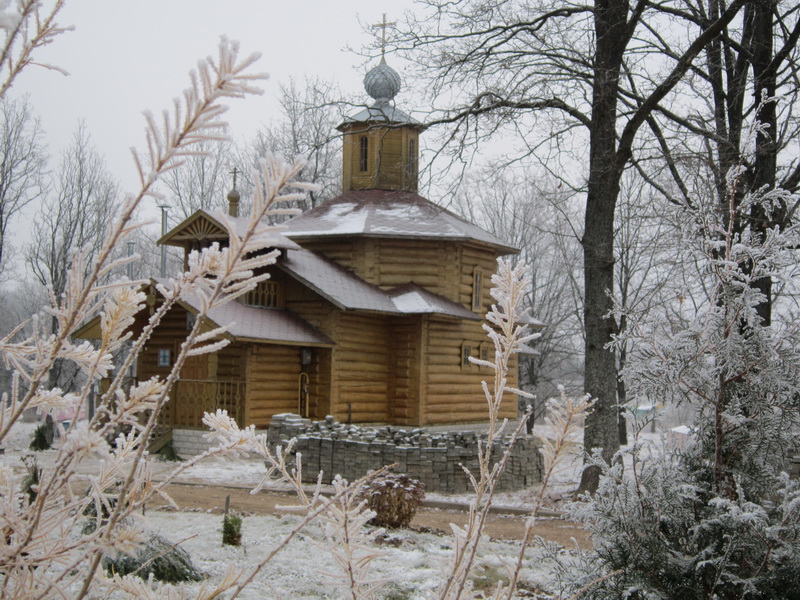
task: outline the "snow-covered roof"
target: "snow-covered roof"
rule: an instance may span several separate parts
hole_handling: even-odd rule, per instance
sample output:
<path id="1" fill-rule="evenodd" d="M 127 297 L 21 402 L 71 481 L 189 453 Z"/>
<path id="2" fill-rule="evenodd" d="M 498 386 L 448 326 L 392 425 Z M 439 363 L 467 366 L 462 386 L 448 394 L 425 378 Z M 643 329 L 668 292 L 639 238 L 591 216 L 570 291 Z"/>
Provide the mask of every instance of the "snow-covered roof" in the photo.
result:
<path id="1" fill-rule="evenodd" d="M 350 271 L 317 253 L 306 250 L 289 250 L 276 264 L 290 275 L 342 309 L 366 310 L 393 313 L 398 311 L 393 303 L 383 290 L 365 281 Z"/>
<path id="2" fill-rule="evenodd" d="M 397 309 L 404 314 L 437 314 L 473 320 L 481 320 L 481 316 L 446 298 L 431 292 L 414 283 L 409 283 L 390 290 L 387 294 L 392 300 Z"/>
<path id="3" fill-rule="evenodd" d="M 471 320 L 481 320 L 479 315 L 444 297 L 431 292 L 414 283 L 410 283 L 387 291 L 365 281 L 352 272 L 316 252 L 301 250 L 287 252 L 277 263 L 279 267 L 293 277 L 342 309 L 353 310 L 366 310 L 400 315 L 419 314 L 436 314 Z"/>
<path id="4" fill-rule="evenodd" d="M 199 209 L 194 213 L 158 240 L 158 244 L 182 246 L 188 241 L 220 241 L 229 239 L 228 233 L 223 224 L 224 219 L 230 220 L 234 226 L 234 230 L 240 239 L 246 234 L 250 219 L 243 217 L 234 217 L 227 215 L 222 210 L 210 211 Z M 273 229 L 266 233 L 267 244 L 270 248 L 287 249 L 299 249 L 300 247 L 277 230 Z"/>
<path id="5" fill-rule="evenodd" d="M 221 306 L 211 309 L 207 317 L 217 326 L 228 326 L 228 334 L 236 341 L 252 341 L 293 345 L 334 346 L 333 340 L 296 315 L 286 310 L 248 306 L 233 300 Z M 189 295 L 180 299 L 180 304 L 193 313 L 197 313 L 201 305 L 196 295 Z M 164 285 L 169 285 L 168 280 L 157 280 Z"/>
<path id="6" fill-rule="evenodd" d="M 390 104 L 386 103 L 384 104 L 376 105 L 365 108 L 356 114 L 345 118 L 344 122 L 336 128 L 341 130 L 350 125 L 359 123 L 370 124 L 380 123 L 383 124 L 408 125 L 413 125 L 421 130 L 425 128 L 422 123 L 405 112 Z"/>
<path id="7" fill-rule="evenodd" d="M 445 240 L 478 242 L 492 247 L 501 254 L 514 253 L 518 250 L 477 226 L 415 193 L 404 191 L 391 191 L 371 189 L 348 191 L 288 221 L 284 232 L 287 237 L 301 241 L 308 238 L 358 236 Z"/>

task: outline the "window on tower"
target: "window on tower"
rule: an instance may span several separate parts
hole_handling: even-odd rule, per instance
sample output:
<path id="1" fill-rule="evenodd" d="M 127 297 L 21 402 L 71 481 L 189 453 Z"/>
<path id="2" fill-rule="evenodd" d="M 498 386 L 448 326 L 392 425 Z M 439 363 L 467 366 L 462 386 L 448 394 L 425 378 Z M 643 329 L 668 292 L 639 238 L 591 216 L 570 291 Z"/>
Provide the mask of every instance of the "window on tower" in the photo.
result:
<path id="1" fill-rule="evenodd" d="M 359 159 L 359 172 L 366 172 L 368 169 L 368 137 L 365 135 L 360 136 Z"/>
<path id="2" fill-rule="evenodd" d="M 417 176 L 417 160 L 416 139 L 410 139 L 408 143 L 408 155 L 407 172 L 410 178 L 414 180 Z"/>

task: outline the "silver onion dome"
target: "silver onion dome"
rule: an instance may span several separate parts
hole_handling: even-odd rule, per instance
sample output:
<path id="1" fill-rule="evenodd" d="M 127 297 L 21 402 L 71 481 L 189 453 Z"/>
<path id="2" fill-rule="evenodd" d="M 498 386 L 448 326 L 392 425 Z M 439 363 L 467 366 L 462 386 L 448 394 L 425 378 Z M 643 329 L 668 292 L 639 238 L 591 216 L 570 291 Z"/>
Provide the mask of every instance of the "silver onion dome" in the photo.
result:
<path id="1" fill-rule="evenodd" d="M 364 86 L 367 93 L 379 104 L 387 103 L 393 99 L 400 90 L 402 81 L 399 74 L 387 64 L 383 56 L 380 63 L 366 74 L 364 78 Z"/>

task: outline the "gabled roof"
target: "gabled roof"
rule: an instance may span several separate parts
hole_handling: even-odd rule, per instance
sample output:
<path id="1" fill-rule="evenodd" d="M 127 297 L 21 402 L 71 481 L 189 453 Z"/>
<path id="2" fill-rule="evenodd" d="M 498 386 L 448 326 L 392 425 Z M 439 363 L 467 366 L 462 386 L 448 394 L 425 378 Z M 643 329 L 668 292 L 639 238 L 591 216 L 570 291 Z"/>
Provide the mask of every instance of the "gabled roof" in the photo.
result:
<path id="1" fill-rule="evenodd" d="M 429 291 L 414 283 L 409 283 L 393 289 L 387 293 L 399 311 L 405 314 L 435 314 L 479 321 L 481 316 L 444 297 Z"/>
<path id="2" fill-rule="evenodd" d="M 237 235 L 241 238 L 246 233 L 249 222 L 248 218 L 227 216 L 221 211 L 210 212 L 200 208 L 194 213 L 158 240 L 158 244 L 182 246 L 187 242 L 202 241 L 224 241 L 228 239 L 229 235 L 222 223 L 223 217 L 231 220 L 234 224 Z M 299 249 L 300 247 L 277 230 L 266 233 L 268 247 L 282 249 Z"/>
<path id="3" fill-rule="evenodd" d="M 365 281 L 352 272 L 319 254 L 308 250 L 288 250 L 276 265 L 302 283 L 341 309 L 375 311 L 393 313 L 398 312 L 392 301 L 383 290 Z"/>
<path id="4" fill-rule="evenodd" d="M 249 341 L 280 344 L 331 347 L 336 344 L 330 338 L 291 312 L 279 309 L 248 306 L 234 300 L 210 310 L 207 316 L 211 326 L 229 326 L 228 335 L 235 341 Z M 193 294 L 179 300 L 179 304 L 194 314 L 200 310 L 201 305 L 199 299 Z M 166 279 L 159 282 L 168 286 Z"/>
<path id="5" fill-rule="evenodd" d="M 404 191 L 389 191 L 372 189 L 348 191 L 286 222 L 285 236 L 299 240 L 324 237 L 360 236 L 444 240 L 475 242 L 489 246 L 501 254 L 517 253 L 518 250 L 477 226 L 415 193 Z"/>
<path id="6" fill-rule="evenodd" d="M 207 316 L 209 329 L 229 325 L 227 337 L 233 341 L 246 341 L 262 343 L 326 347 L 335 347 L 335 342 L 326 335 L 290 311 L 279 309 L 248 306 L 234 300 L 210 310 Z M 86 322 L 75 332 L 74 337 L 82 339 L 100 339 L 100 315 L 98 314 Z M 194 315 L 199 312 L 201 304 L 196 295 L 189 295 L 178 300 L 177 304 Z M 153 278 L 148 286 L 157 283 L 169 288 L 170 279 Z"/>
<path id="7" fill-rule="evenodd" d="M 365 310 L 399 315 L 420 314 L 435 314 L 471 320 L 480 320 L 481 316 L 446 298 L 431 292 L 414 283 L 410 283 L 387 291 L 365 281 L 352 272 L 316 252 L 302 250 L 288 252 L 278 261 L 277 266 L 294 278 L 340 308 L 346 310 Z"/>

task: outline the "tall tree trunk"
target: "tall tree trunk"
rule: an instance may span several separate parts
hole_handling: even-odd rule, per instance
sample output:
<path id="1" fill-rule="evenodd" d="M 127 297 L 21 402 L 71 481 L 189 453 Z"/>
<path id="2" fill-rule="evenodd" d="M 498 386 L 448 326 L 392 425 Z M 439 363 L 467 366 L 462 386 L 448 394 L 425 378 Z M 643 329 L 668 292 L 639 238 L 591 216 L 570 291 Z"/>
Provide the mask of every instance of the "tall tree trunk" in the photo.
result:
<path id="1" fill-rule="evenodd" d="M 763 0 L 754 3 L 752 54 L 754 89 L 754 103 L 758 108 L 756 119 L 766 127 L 766 131 L 757 133 L 754 164 L 752 171 L 752 189 L 757 190 L 761 188 L 774 189 L 776 182 L 777 160 L 777 114 L 775 101 L 769 100 L 763 103 L 764 97 L 771 99 L 775 97 L 777 67 L 773 63 L 773 9 L 772 2 Z M 756 307 L 764 325 L 768 327 L 771 323 L 772 293 L 772 279 L 766 276 L 753 282 L 753 286 L 764 294 L 765 300 Z M 780 225 L 785 218 L 780 211 L 769 218 L 760 204 L 751 209 L 750 219 L 752 228 L 763 235 L 774 224 Z"/>
<path id="2" fill-rule="evenodd" d="M 596 45 L 592 96 L 593 102 L 591 119 L 589 179 L 583 240 L 585 297 L 584 312 L 585 340 L 585 390 L 597 400 L 593 410 L 587 418 L 584 442 L 588 453 L 601 448 L 603 459 L 609 462 L 619 448 L 617 396 L 617 374 L 614 353 L 607 346 L 616 328 L 611 312 L 614 271 L 614 216 L 620 188 L 621 169 L 618 163 L 616 121 L 620 70 L 627 41 L 627 20 L 629 4 L 626 0 L 604 0 L 596 3 L 595 12 Z M 598 473 L 595 468 L 585 469 L 578 492 L 596 491 Z"/>

